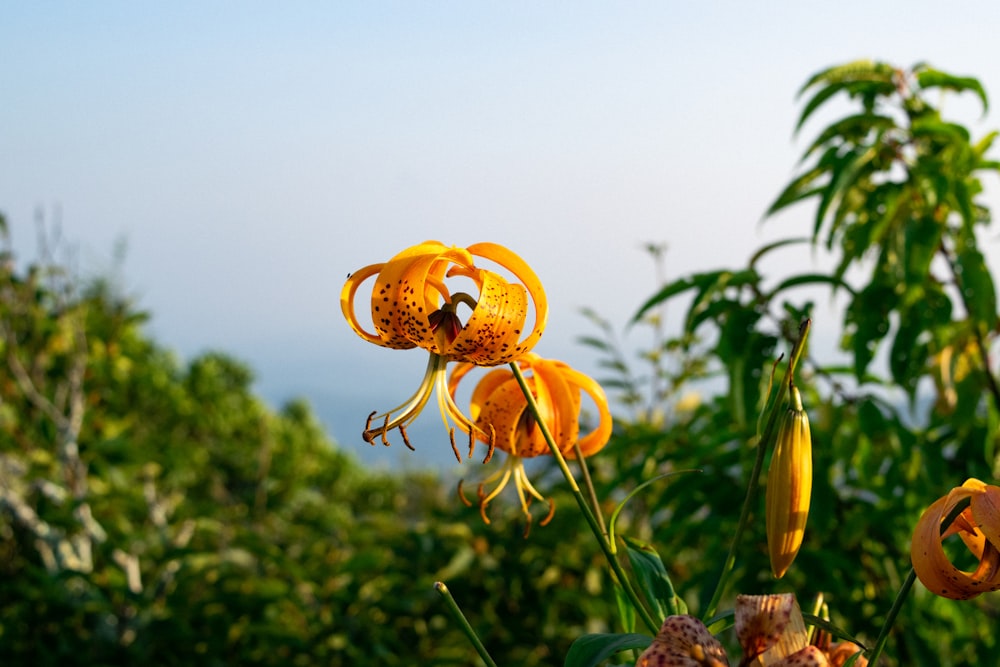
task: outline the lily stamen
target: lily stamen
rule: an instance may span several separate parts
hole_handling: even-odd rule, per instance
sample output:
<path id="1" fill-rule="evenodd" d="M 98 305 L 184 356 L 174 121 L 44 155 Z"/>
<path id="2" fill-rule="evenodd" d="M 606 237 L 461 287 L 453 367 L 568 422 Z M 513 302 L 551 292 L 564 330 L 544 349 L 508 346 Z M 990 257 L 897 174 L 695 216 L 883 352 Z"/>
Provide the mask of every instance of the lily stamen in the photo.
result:
<path id="1" fill-rule="evenodd" d="M 464 479 L 460 479 L 458 483 L 457 489 L 457 493 L 460 500 L 466 507 L 472 507 L 473 503 L 467 499 L 464 493 L 463 484 L 464 486 Z"/>
<path id="2" fill-rule="evenodd" d="M 415 451 L 415 449 L 410 442 L 406 432 L 406 428 L 405 424 L 400 424 L 398 429 L 404 442 L 404 445 L 412 451 Z"/>
<path id="3" fill-rule="evenodd" d="M 450 427 L 449 432 L 449 437 L 451 446 L 454 453 L 459 463 L 462 463 L 462 459 L 456 444 L 455 437 L 455 429 Z"/>
<path id="4" fill-rule="evenodd" d="M 487 454 L 483 461 L 483 464 L 487 464 L 493 457 L 496 447 L 496 432 L 491 423 L 490 425 L 490 437 Z M 470 440 L 473 440 L 473 435 L 470 430 Z M 473 445 L 474 447 L 474 440 L 470 445 L 470 452 Z"/>

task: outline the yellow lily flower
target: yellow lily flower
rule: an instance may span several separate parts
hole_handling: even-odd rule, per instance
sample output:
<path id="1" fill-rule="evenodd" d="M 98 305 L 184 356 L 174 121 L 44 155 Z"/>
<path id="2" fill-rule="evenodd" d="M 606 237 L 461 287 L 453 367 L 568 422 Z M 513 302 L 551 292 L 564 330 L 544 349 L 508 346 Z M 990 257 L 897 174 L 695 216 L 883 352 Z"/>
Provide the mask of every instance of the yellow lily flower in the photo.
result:
<path id="1" fill-rule="evenodd" d="M 495 448 L 508 453 L 504 466 L 479 485 L 478 496 L 481 517 L 489 524 L 485 509 L 513 477 L 521 505 L 530 525 L 531 517 L 529 507 L 532 499 L 546 500 L 530 482 L 524 469 L 523 459 L 552 454 L 528 407 L 527 401 L 512 371 L 508 369 L 496 369 L 486 374 L 474 389 L 470 401 L 470 416 L 474 423 L 475 432 L 460 425 L 470 436 L 470 457 L 477 440 L 489 443 L 490 448 L 483 463 L 489 461 Z M 584 458 L 601 450 L 610 438 L 613 424 L 606 396 L 597 382 L 560 361 L 544 359 L 532 352 L 517 360 L 538 406 L 540 414 L 561 453 L 567 458 L 576 458 L 575 446 L 578 442 Z M 600 421 L 593 430 L 581 437 L 579 421 L 582 393 L 586 393 L 597 407 Z M 468 362 L 455 365 L 448 383 L 448 392 L 453 401 L 459 383 L 474 366 Z M 548 523 L 554 511 L 554 504 L 548 499 L 549 512 L 540 525 Z M 495 483 L 495 487 L 488 492 L 483 490 Z M 472 505 L 462 496 L 460 487 L 460 496 L 467 505 Z"/>
<path id="2" fill-rule="evenodd" d="M 959 600 L 970 599 L 984 592 L 1000 590 L 1000 487 L 986 484 L 977 479 L 971 478 L 960 487 L 953 488 L 946 496 L 939 499 L 927 508 L 918 521 L 911 544 L 911 560 L 916 575 L 929 591 L 943 597 Z M 962 571 L 953 564 L 944 551 L 942 544 L 944 540 L 957 533 L 968 549 L 980 562 L 975 572 Z M 970 504 L 949 525 L 943 526 L 945 519 L 967 498 Z"/>
<path id="3" fill-rule="evenodd" d="M 447 429 L 452 421 L 469 433 L 477 430 L 469 419 L 463 416 L 446 390 L 446 366 L 449 361 L 462 361 L 486 367 L 506 363 L 526 353 L 536 344 L 544 329 L 547 317 L 547 301 L 539 279 L 527 264 L 513 252 L 497 244 L 481 243 L 464 248 L 446 246 L 436 241 L 426 241 L 401 252 L 387 262 L 364 267 L 349 276 L 341 292 L 341 309 L 350 326 L 361 338 L 381 346 L 396 349 L 423 348 L 431 354 L 424 378 L 416 393 L 405 403 L 378 416 L 374 411 L 369 417 L 363 436 L 368 443 L 379 437 L 388 446 L 387 433 L 398 428 L 406 445 L 411 447 L 404 428 L 420 413 L 436 388 L 443 419 Z M 372 333 L 359 321 L 354 308 L 355 297 L 361 285 L 373 276 L 375 280 L 371 295 Z M 476 257 L 488 260 L 510 272 L 520 283 L 510 282 L 496 272 L 474 266 Z M 446 282 L 453 280 L 473 285 L 477 294 L 451 290 Z M 529 297 L 533 304 L 534 320 L 532 329 L 525 334 Z M 460 305 L 470 310 L 464 325 L 459 315 Z"/>

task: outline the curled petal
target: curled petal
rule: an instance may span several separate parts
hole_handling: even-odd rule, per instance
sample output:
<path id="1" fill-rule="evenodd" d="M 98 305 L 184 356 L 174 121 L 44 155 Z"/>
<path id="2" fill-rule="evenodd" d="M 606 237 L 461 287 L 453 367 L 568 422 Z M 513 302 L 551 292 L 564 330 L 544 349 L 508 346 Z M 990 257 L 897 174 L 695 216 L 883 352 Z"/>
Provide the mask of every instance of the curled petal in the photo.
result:
<path id="1" fill-rule="evenodd" d="M 473 312 L 459 334 L 443 352 L 453 359 L 473 362 L 480 365 L 496 365 L 509 362 L 523 353 L 518 343 L 527 314 L 527 293 L 522 286 L 509 283 L 496 273 L 480 269 L 474 278 L 481 290 Z"/>
<path id="2" fill-rule="evenodd" d="M 535 316 L 532 331 L 522 340 L 518 344 L 510 359 L 516 358 L 531 350 L 538 341 L 546 325 L 548 312 L 546 296 L 540 280 L 531 268 L 519 256 L 502 246 L 491 243 L 479 243 L 468 247 L 469 253 L 492 261 L 510 271 L 521 283 L 527 290 L 534 305 Z"/>
<path id="3" fill-rule="evenodd" d="M 597 408 L 599 421 L 592 431 L 580 438 L 580 448 L 584 457 L 588 457 L 602 449 L 611 437 L 613 426 L 613 422 L 607 399 L 602 387 L 590 377 L 564 365 L 562 372 L 570 384 L 588 394 Z M 575 458 L 575 454 L 572 450 L 566 453 L 569 458 Z"/>
<path id="4" fill-rule="evenodd" d="M 640 656 L 635 667 L 729 667 L 728 659 L 721 645 L 698 618 L 686 615 L 674 615 L 667 618 L 651 644 Z"/>
<path id="5" fill-rule="evenodd" d="M 605 393 L 594 380 L 559 361 L 544 359 L 533 353 L 527 353 L 517 362 L 525 372 L 527 385 L 533 394 L 541 416 L 561 452 L 568 457 L 574 457 L 574 444 L 579 442 L 584 456 L 592 455 L 604 447 L 611 435 L 613 424 Z M 540 429 L 535 428 L 526 399 L 512 372 L 506 369 L 496 369 L 485 375 L 476 386 L 471 397 L 469 415 L 482 432 L 489 432 L 489 425 L 496 431 L 496 446 L 506 452 L 528 458 L 551 453 Z M 596 406 L 600 417 L 598 425 L 589 433 L 580 438 L 581 392 L 586 392 Z M 448 382 L 448 390 L 453 399 L 459 383 L 472 368 L 472 364 L 457 364 Z"/>
<path id="6" fill-rule="evenodd" d="M 946 496 L 934 502 L 919 519 L 911 543 L 911 559 L 916 575 L 928 590 L 943 597 L 960 600 L 972 598 L 984 592 L 1000 590 L 1000 553 L 998 549 L 998 524 L 1000 517 L 997 510 L 1000 488 L 986 485 L 978 480 L 970 479 L 961 487 L 956 487 Z M 943 548 L 943 540 L 957 532 L 968 549 L 981 562 L 974 572 L 961 571 L 951 562 Z M 969 499 L 970 504 L 950 526 L 941 525 L 962 500 Z"/>
<path id="7" fill-rule="evenodd" d="M 361 337 L 367 341 L 379 345 L 388 346 L 378 334 L 369 332 L 359 323 L 354 311 L 354 301 L 357 290 L 368 278 L 379 273 L 386 264 L 380 263 L 367 266 L 350 274 L 341 292 L 340 300 L 342 311 L 351 328 Z M 399 346 L 405 349 L 415 347 L 411 342 Z"/>

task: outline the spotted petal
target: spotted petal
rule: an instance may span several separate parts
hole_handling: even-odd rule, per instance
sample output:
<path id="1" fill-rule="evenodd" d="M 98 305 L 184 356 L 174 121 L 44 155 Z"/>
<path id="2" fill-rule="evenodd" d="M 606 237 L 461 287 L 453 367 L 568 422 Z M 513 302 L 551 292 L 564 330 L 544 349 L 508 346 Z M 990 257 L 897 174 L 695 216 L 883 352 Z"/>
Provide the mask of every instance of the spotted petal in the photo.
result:
<path id="1" fill-rule="evenodd" d="M 547 300 L 537 276 L 516 254 L 496 244 L 480 243 L 465 249 L 446 246 L 436 241 L 427 241 L 402 251 L 386 263 L 369 265 L 349 276 L 341 292 L 341 308 L 352 329 L 367 341 L 386 347 L 400 349 L 420 347 L 451 361 L 465 361 L 488 366 L 509 362 L 530 350 L 541 335 L 547 319 Z M 375 275 L 371 298 L 371 317 L 375 332 L 368 331 L 356 318 L 354 303 L 359 286 Z M 511 272 L 520 283 L 510 282 L 498 273 L 475 266 L 474 257 L 485 258 Z M 476 295 L 460 292 L 452 293 L 447 282 L 466 278 L 478 290 Z M 533 302 L 535 322 L 531 332 L 524 333 L 529 309 L 529 298 Z M 467 315 L 458 312 L 463 303 L 471 312 Z"/>
<path id="2" fill-rule="evenodd" d="M 729 661 L 721 645 L 698 618 L 686 615 L 674 615 L 667 618 L 651 644 L 640 656 L 635 667 L 729 667 Z"/>

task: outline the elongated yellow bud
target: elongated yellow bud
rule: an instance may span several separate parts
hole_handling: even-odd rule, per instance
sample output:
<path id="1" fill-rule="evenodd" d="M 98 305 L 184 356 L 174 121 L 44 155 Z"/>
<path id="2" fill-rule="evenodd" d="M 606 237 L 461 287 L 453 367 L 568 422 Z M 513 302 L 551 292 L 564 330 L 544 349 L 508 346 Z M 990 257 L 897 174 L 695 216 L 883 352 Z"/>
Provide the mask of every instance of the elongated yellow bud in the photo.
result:
<path id="1" fill-rule="evenodd" d="M 790 390 L 790 405 L 780 423 L 776 444 L 769 468 L 766 492 L 766 528 L 771 567 L 775 578 L 781 578 L 795 559 L 801 545 L 809 511 L 812 481 L 812 460 L 810 428 L 807 414 L 803 409 L 799 390 L 793 386 Z"/>

